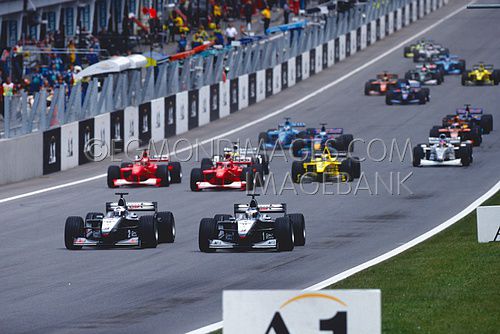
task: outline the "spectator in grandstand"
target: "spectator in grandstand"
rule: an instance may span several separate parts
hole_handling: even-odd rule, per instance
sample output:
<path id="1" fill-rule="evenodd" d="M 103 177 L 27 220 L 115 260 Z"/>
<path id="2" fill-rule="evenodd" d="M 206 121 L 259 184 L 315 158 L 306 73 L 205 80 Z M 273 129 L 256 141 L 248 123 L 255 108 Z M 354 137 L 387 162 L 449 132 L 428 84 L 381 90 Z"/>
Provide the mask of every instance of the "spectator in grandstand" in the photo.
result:
<path id="1" fill-rule="evenodd" d="M 271 20 L 271 11 L 269 6 L 266 6 L 261 12 L 263 18 L 264 26 L 264 33 L 267 34 L 267 29 L 269 28 Z"/>
<path id="2" fill-rule="evenodd" d="M 238 33 L 237 29 L 230 23 L 229 22 L 228 26 L 225 31 L 227 42 L 228 46 L 229 45 L 235 40 Z"/>
<path id="3" fill-rule="evenodd" d="M 252 2 L 251 0 L 247 0 L 244 6 L 243 10 L 245 18 L 246 24 L 246 29 L 247 31 L 251 31 L 252 29 L 252 21 L 253 9 Z"/>
<path id="4" fill-rule="evenodd" d="M 287 2 L 285 2 L 285 4 L 283 6 L 283 12 L 284 20 L 284 24 L 289 24 L 289 19 L 291 12 L 291 11 L 290 7 Z"/>
<path id="5" fill-rule="evenodd" d="M 183 32 L 180 36 L 178 43 L 177 50 L 178 53 L 183 52 L 187 51 L 186 50 L 187 45 L 187 41 L 186 37 L 184 33 Z"/>

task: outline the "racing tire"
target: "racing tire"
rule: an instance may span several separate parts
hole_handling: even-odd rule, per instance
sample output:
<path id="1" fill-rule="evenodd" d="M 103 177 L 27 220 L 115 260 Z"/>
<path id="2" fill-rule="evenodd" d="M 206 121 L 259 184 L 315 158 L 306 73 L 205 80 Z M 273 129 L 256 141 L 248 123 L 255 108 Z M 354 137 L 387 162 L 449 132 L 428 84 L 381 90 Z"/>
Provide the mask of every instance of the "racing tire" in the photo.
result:
<path id="1" fill-rule="evenodd" d="M 458 151 L 458 156 L 460 157 L 462 166 L 469 166 L 471 162 L 470 159 L 471 156 L 470 149 L 468 146 L 462 146 L 464 147 L 460 147 Z"/>
<path id="2" fill-rule="evenodd" d="M 266 132 L 260 132 L 258 138 L 258 145 L 264 149 L 265 149 L 265 144 L 269 143 L 270 142 L 268 133 Z"/>
<path id="3" fill-rule="evenodd" d="M 259 163 L 256 163 L 252 165 L 252 171 L 254 174 L 255 182 L 255 186 L 258 187 L 263 187 L 265 183 L 265 175 L 263 166 Z"/>
<path id="4" fill-rule="evenodd" d="M 351 145 L 352 141 L 353 143 L 354 138 L 352 134 L 343 134 L 336 138 L 333 145 L 336 150 L 344 152 L 352 152 L 354 144 Z"/>
<path id="5" fill-rule="evenodd" d="M 364 94 L 367 96 L 371 95 L 370 94 L 371 89 L 372 91 L 372 84 L 370 82 L 366 82 L 368 83 L 365 83 Z"/>
<path id="6" fill-rule="evenodd" d="M 201 170 L 207 170 L 213 168 L 213 163 L 211 159 L 209 158 L 203 158 L 201 162 Z"/>
<path id="7" fill-rule="evenodd" d="M 109 188 L 116 188 L 116 185 L 115 187 L 114 182 L 115 180 L 120 178 L 121 176 L 120 167 L 113 165 L 108 167 L 107 176 L 107 184 Z"/>
<path id="8" fill-rule="evenodd" d="M 133 166 L 133 163 L 129 162 L 123 162 L 120 164 L 120 168 L 128 168 Z"/>
<path id="9" fill-rule="evenodd" d="M 200 222 L 199 231 L 199 235 L 198 242 L 200 251 L 206 253 L 211 253 L 215 252 L 215 249 L 210 249 L 209 246 L 210 240 L 216 238 L 217 234 L 217 221 L 212 218 L 203 218 Z"/>
<path id="10" fill-rule="evenodd" d="M 292 224 L 293 231 L 294 235 L 294 245 L 297 246 L 304 246 L 306 241 L 306 237 L 305 220 L 303 214 L 293 213 L 295 214 L 289 214 L 287 215 Z"/>
<path id="11" fill-rule="evenodd" d="M 202 182 L 203 180 L 203 173 L 201 168 L 194 168 L 191 170 L 190 179 L 190 189 L 193 191 L 201 191 L 201 190 L 197 185 L 196 183 L 198 182 Z"/>
<path id="12" fill-rule="evenodd" d="M 466 68 L 466 60 L 462 59 L 459 59 L 459 61 L 458 66 L 462 73 L 463 72 L 464 72 Z"/>
<path id="13" fill-rule="evenodd" d="M 82 249 L 82 246 L 74 246 L 74 238 L 80 237 L 84 237 L 84 222 L 82 218 L 77 216 L 71 216 L 66 219 L 65 226 L 65 231 L 64 235 L 65 247 L 69 250 L 77 250 Z"/>
<path id="14" fill-rule="evenodd" d="M 171 179 L 171 183 L 181 183 L 182 179 L 182 170 L 180 162 L 170 162 L 169 165 L 170 175 Z"/>
<path id="15" fill-rule="evenodd" d="M 301 157 L 301 150 L 305 148 L 306 146 L 306 144 L 304 140 L 302 139 L 297 139 L 292 142 L 292 147 L 291 145 L 292 151 L 292 155 L 295 157 Z"/>
<path id="16" fill-rule="evenodd" d="M 231 219 L 229 218 L 233 217 L 229 214 L 216 214 L 213 219 L 218 222 L 223 221 L 227 221 Z"/>
<path id="17" fill-rule="evenodd" d="M 355 170 L 354 164 L 355 164 L 354 160 L 351 158 L 347 158 L 341 162 L 339 169 L 340 174 L 345 174 L 348 182 L 352 182 L 354 180 Z"/>
<path id="18" fill-rule="evenodd" d="M 394 98 L 393 93 L 389 91 L 389 92 L 386 93 L 386 95 L 385 99 L 386 105 L 393 105 L 392 99 Z"/>
<path id="19" fill-rule="evenodd" d="M 473 126 L 469 129 L 471 130 L 469 133 L 470 137 L 469 137 L 473 142 L 473 146 L 480 146 L 482 142 L 481 128 L 478 126 Z"/>
<path id="20" fill-rule="evenodd" d="M 172 243 L 175 241 L 176 233 L 175 220 L 172 212 L 158 212 L 156 218 L 157 216 L 158 239 L 158 243 Z"/>
<path id="21" fill-rule="evenodd" d="M 430 129 L 429 133 L 429 137 L 438 138 L 440 134 L 439 130 L 441 129 L 441 126 L 434 126 Z"/>
<path id="22" fill-rule="evenodd" d="M 483 114 L 480 121 L 480 125 L 482 129 L 483 134 L 489 134 L 493 129 L 493 116 L 490 114 Z"/>
<path id="23" fill-rule="evenodd" d="M 283 216 L 285 217 L 280 217 L 276 218 L 275 223 L 276 248 L 278 252 L 288 251 L 292 251 L 294 248 L 294 236 L 292 224 L 287 216 Z"/>
<path id="24" fill-rule="evenodd" d="M 292 181 L 295 183 L 300 183 L 302 177 L 305 173 L 305 170 L 303 166 L 303 162 L 299 161 L 293 161 L 292 166 Z"/>
<path id="25" fill-rule="evenodd" d="M 158 240 L 159 234 L 155 218 L 151 215 L 140 216 L 139 221 L 138 232 L 140 240 L 140 244 L 141 248 L 156 248 L 158 244 Z"/>
<path id="26" fill-rule="evenodd" d="M 156 177 L 160 179 L 159 187 L 167 187 L 169 186 L 171 181 L 171 177 L 170 172 L 168 168 L 168 165 L 158 165 L 158 167 L 156 173 Z"/>
<path id="27" fill-rule="evenodd" d="M 356 179 L 360 178 L 361 174 L 361 167 L 360 158 L 358 157 L 352 157 L 353 167 L 353 175 L 354 179 Z"/>
<path id="28" fill-rule="evenodd" d="M 414 53 L 413 58 L 413 62 L 417 63 L 421 60 L 420 59 L 418 52 L 416 53 Z"/>
<path id="29" fill-rule="evenodd" d="M 495 69 L 492 74 L 494 85 L 499 85 L 500 81 L 500 70 Z"/>
<path id="30" fill-rule="evenodd" d="M 425 93 L 422 91 L 420 91 L 417 96 L 418 96 L 419 100 L 419 104 L 422 105 L 424 105 L 427 101 L 427 99 Z"/>
<path id="31" fill-rule="evenodd" d="M 416 167 L 420 167 L 421 165 L 421 160 L 424 159 L 425 155 L 424 150 L 421 146 L 415 146 L 413 149 L 413 166 Z"/>
<path id="32" fill-rule="evenodd" d="M 403 56 L 406 58 L 410 58 L 407 55 L 412 53 L 412 51 L 411 47 L 407 46 L 408 47 L 404 47 L 404 52 Z"/>
<path id="33" fill-rule="evenodd" d="M 253 169 L 250 167 L 244 167 L 242 171 L 240 177 L 240 181 L 246 181 L 246 190 L 253 190 L 255 185 L 254 182 L 254 176 Z"/>
<path id="34" fill-rule="evenodd" d="M 461 81 L 462 86 L 466 86 L 467 84 L 468 79 L 470 71 L 465 70 L 465 71 L 462 72 Z"/>

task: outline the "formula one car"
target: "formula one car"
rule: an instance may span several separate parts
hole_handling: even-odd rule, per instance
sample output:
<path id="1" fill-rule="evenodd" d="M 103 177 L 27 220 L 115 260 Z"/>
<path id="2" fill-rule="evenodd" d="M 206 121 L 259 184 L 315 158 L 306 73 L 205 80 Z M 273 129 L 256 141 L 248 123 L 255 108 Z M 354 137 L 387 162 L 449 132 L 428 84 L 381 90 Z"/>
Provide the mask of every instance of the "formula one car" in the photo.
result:
<path id="1" fill-rule="evenodd" d="M 173 243 L 175 239 L 175 221 L 172 212 L 157 212 L 157 202 L 126 202 L 124 196 L 129 193 L 115 193 L 120 196 L 118 202 L 106 202 L 106 214 L 95 212 L 88 212 L 85 219 L 77 216 L 71 216 L 67 218 L 65 225 L 65 233 L 64 238 L 66 248 L 72 250 L 80 249 L 85 246 L 138 246 L 142 248 L 155 248 L 160 243 Z M 153 212 L 153 215 L 147 215 L 139 216 L 134 212 Z"/>
<path id="2" fill-rule="evenodd" d="M 307 137 L 306 132 L 297 130 L 297 128 L 305 128 L 305 123 L 290 122 L 290 118 L 286 117 L 284 123 L 278 125 L 278 129 L 270 129 L 266 132 L 261 132 L 258 137 L 259 143 L 263 149 L 272 149 L 275 147 L 279 147 L 283 149 L 287 149 L 291 146 L 293 141 L 298 138 L 303 138 Z"/>
<path id="3" fill-rule="evenodd" d="M 500 70 L 494 69 L 492 65 L 485 65 L 484 62 L 473 66 L 472 70 L 466 70 L 462 73 L 462 77 L 461 81 L 462 85 L 466 86 L 483 85 L 498 85 L 500 82 Z"/>
<path id="4" fill-rule="evenodd" d="M 226 159 L 219 156 L 215 156 L 211 159 L 208 158 L 202 159 L 201 168 L 195 168 L 191 169 L 190 188 L 193 191 L 200 191 L 204 189 L 228 189 L 251 190 L 256 186 L 261 186 L 264 182 L 264 173 L 262 165 L 256 160 L 250 160 Z"/>
<path id="5" fill-rule="evenodd" d="M 447 137 L 442 133 L 439 138 L 429 138 L 429 144 L 420 144 L 413 148 L 413 166 L 417 167 L 426 166 L 469 166 L 473 160 L 472 155 L 472 146 L 467 143 L 461 142 L 459 138 L 455 139 Z"/>
<path id="6" fill-rule="evenodd" d="M 295 140 L 292 145 L 292 152 L 293 156 L 298 157 L 305 156 L 316 150 L 322 151 L 326 147 L 335 152 L 352 152 L 353 148 L 353 143 L 354 138 L 352 134 L 343 134 L 343 128 L 326 128 L 326 123 L 321 123 L 321 129 L 308 128 L 306 131 L 309 137 Z"/>
<path id="7" fill-rule="evenodd" d="M 113 188 L 128 185 L 149 185 L 167 187 L 172 183 L 181 183 L 182 175 L 181 166 L 179 162 L 170 162 L 168 156 L 154 156 L 150 157 L 147 150 L 144 150 L 141 158 L 137 157 L 136 161 L 122 163 L 120 167 L 112 165 L 108 167 L 107 176 L 107 184 L 109 188 Z M 156 164 L 159 162 L 166 162 L 169 164 Z"/>
<path id="8" fill-rule="evenodd" d="M 295 246 L 301 246 L 305 245 L 306 238 L 305 225 L 305 220 L 303 214 L 287 214 L 286 204 L 258 204 L 255 198 L 258 194 L 249 194 L 252 198 L 249 204 L 234 204 L 234 215 L 224 214 L 218 214 L 211 218 L 203 218 L 200 223 L 199 232 L 199 248 L 201 252 L 214 252 L 218 249 L 275 249 L 280 252 L 283 251 L 292 251 Z M 283 214 L 283 216 L 277 217 L 269 216 L 272 214 Z"/>
<path id="9" fill-rule="evenodd" d="M 455 115 L 448 115 L 443 118 L 442 123 L 443 127 L 448 127 L 455 123 L 463 124 L 467 124 L 471 128 L 475 126 L 480 126 L 482 134 L 489 134 L 493 129 L 493 116 L 490 114 L 484 114 L 482 108 L 478 108 L 472 107 L 468 103 L 462 108 L 458 108 Z"/>
<path id="10" fill-rule="evenodd" d="M 341 161 L 336 157 L 331 154 L 329 149 L 326 147 L 321 151 L 315 151 L 312 157 L 304 161 L 294 161 L 292 164 L 292 180 L 295 184 L 305 180 L 310 181 L 323 182 L 331 180 L 336 180 L 344 182 L 350 182 L 360 177 L 361 171 L 359 159 L 349 157 Z"/>
<path id="11" fill-rule="evenodd" d="M 389 91 L 386 95 L 386 105 L 400 104 L 404 105 L 413 104 L 424 104 L 430 100 L 430 92 L 428 88 L 422 88 L 421 85 L 418 81 L 410 80 L 412 81 L 399 79 L 398 82 L 398 88 Z"/>
<path id="12" fill-rule="evenodd" d="M 430 85 L 440 85 L 444 80 L 444 75 L 442 71 L 435 65 L 431 65 L 423 64 L 425 65 L 419 66 L 414 70 L 410 70 L 405 73 L 405 79 L 410 80 L 417 81 L 421 84 Z"/>
<path id="13" fill-rule="evenodd" d="M 398 75 L 390 73 L 385 72 L 377 75 L 376 79 L 372 79 L 365 83 L 365 89 L 364 91 L 365 95 L 385 95 L 387 91 L 397 86 Z"/>
<path id="14" fill-rule="evenodd" d="M 455 55 L 436 55 L 438 56 L 433 56 L 431 60 L 433 64 L 442 69 L 445 74 L 461 74 L 466 68 L 466 61 L 463 59 L 459 59 L 459 57 Z"/>
<path id="15" fill-rule="evenodd" d="M 407 58 L 413 58 L 416 53 L 421 49 L 425 48 L 428 45 L 438 45 L 438 44 L 431 40 L 427 40 L 423 39 L 415 43 L 408 46 L 404 47 L 404 57 Z"/>
<path id="16" fill-rule="evenodd" d="M 432 61 L 433 57 L 440 56 L 445 56 L 449 55 L 449 50 L 439 45 L 432 44 L 428 44 L 416 51 L 413 56 L 413 61 L 416 62 L 427 62 Z"/>
<path id="17" fill-rule="evenodd" d="M 482 139 L 481 128 L 473 123 L 471 127 L 470 125 L 465 123 L 457 123 L 453 123 L 447 126 L 441 126 L 437 125 L 432 127 L 429 133 L 429 137 L 440 137 L 440 134 L 444 134 L 448 137 L 454 139 L 459 139 L 462 141 L 466 141 L 470 143 L 474 146 L 478 146 L 482 143 Z"/>
<path id="18" fill-rule="evenodd" d="M 224 153 L 224 159 L 229 160 L 230 158 L 234 161 L 241 162 L 248 162 L 254 164 L 260 164 L 265 175 L 269 174 L 269 159 L 265 151 L 261 152 L 258 148 L 248 147 L 240 147 L 239 143 L 234 142 L 232 147 L 226 147 L 223 149 Z M 212 160 L 208 159 L 203 159 L 205 162 L 205 166 L 210 167 L 213 165 Z M 223 159 L 220 155 L 217 159 L 219 160 Z"/>

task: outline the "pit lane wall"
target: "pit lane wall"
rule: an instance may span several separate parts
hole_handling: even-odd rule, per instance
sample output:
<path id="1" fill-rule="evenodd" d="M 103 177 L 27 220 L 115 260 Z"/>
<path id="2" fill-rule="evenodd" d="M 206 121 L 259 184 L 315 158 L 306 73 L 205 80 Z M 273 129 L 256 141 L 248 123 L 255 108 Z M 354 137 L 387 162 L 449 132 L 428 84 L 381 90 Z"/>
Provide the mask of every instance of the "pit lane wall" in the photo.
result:
<path id="1" fill-rule="evenodd" d="M 111 141 L 115 142 L 114 148 L 118 150 L 131 149 L 147 143 L 152 139 L 156 141 L 183 133 L 248 107 L 297 84 L 352 55 L 445 5 L 449 0 L 415 0 L 410 3 L 362 26 L 273 67 L 195 90 L 181 92 L 174 95 L 153 100 L 136 107 L 132 106 L 81 121 L 71 123 L 36 134 L 0 141 L 0 184 L 5 184 L 61 171 L 91 162 L 85 151 L 93 150 L 94 155 L 104 152 L 103 147 L 111 147 Z M 91 147 L 87 144 L 97 138 L 100 145 Z M 124 143 L 130 143 L 128 147 L 124 147 Z"/>

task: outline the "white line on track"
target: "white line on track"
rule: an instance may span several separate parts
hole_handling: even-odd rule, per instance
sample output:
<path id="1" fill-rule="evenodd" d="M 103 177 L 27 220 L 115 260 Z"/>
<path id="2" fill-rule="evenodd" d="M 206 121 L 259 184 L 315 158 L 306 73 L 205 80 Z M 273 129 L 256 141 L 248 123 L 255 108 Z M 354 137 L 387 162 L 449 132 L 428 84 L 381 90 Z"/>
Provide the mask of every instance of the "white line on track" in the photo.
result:
<path id="1" fill-rule="evenodd" d="M 312 93 L 305 96 L 267 115 L 238 127 L 185 148 L 174 151 L 171 155 L 175 155 L 196 147 L 206 144 L 219 139 L 225 138 L 244 129 L 251 127 L 266 120 L 274 117 L 309 100 L 344 81 L 350 78 L 354 75 L 369 67 L 410 42 L 415 39 L 423 35 L 432 29 L 446 21 L 457 14 L 466 7 L 463 7 L 458 9 L 429 26 L 418 33 L 395 46 L 352 71 Z M 76 181 L 70 182 L 47 188 L 25 193 L 2 199 L 0 199 L 0 204 L 23 198 L 57 190 L 80 184 L 87 183 L 102 178 L 106 177 L 106 173 Z"/>
<path id="2" fill-rule="evenodd" d="M 340 273 L 332 277 L 307 288 L 303 290 L 320 290 L 355 274 L 370 267 L 380 263 L 395 256 L 428 239 L 452 225 L 476 209 L 480 204 L 500 190 L 500 180 L 487 192 L 463 210 L 448 220 L 429 231 L 392 250 L 364 263 Z M 461 7 L 409 38 L 344 76 L 334 81 L 315 92 L 308 95 L 277 111 L 251 123 L 250 125 L 243 126 L 234 130 L 241 130 L 248 126 L 256 124 L 264 120 L 277 115 L 315 96 L 336 85 L 380 60 L 399 49 L 413 40 L 425 34 L 429 31 L 461 12 L 466 7 Z M 185 334 L 206 334 L 221 329 L 224 323 L 220 321 L 192 331 Z M 232 130 L 231 134 L 236 131 Z M 477 2 L 475 0 L 470 3 Z"/>

